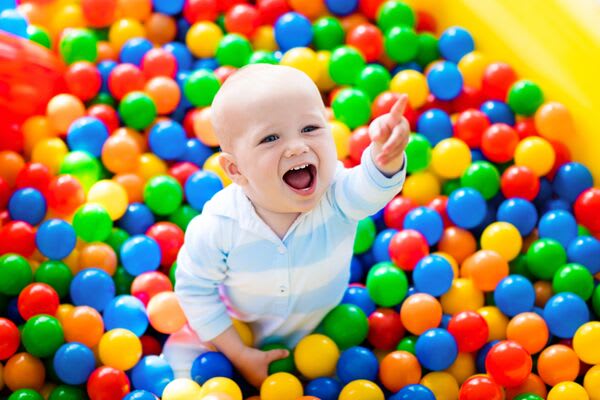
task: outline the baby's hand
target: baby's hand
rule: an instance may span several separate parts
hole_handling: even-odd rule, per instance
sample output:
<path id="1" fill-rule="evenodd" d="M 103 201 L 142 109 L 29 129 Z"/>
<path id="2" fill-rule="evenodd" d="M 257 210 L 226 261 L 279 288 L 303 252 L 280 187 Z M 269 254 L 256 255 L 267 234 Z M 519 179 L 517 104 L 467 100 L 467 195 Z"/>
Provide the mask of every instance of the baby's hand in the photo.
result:
<path id="1" fill-rule="evenodd" d="M 403 154 L 409 139 L 410 131 L 410 126 L 407 120 L 403 115 L 408 100 L 408 96 L 403 94 L 392 107 L 389 113 L 380 116 L 371 122 L 369 129 L 369 134 L 373 144 L 372 153 L 373 159 L 376 165 L 381 172 L 387 175 L 393 175 L 401 169 L 403 161 Z"/>
<path id="2" fill-rule="evenodd" d="M 289 353 L 288 350 L 282 349 L 278 349 L 267 351 L 262 351 L 254 348 L 247 347 L 246 346 L 233 363 L 245 379 L 254 386 L 259 389 L 268 375 L 268 366 L 274 361 L 287 357 Z"/>

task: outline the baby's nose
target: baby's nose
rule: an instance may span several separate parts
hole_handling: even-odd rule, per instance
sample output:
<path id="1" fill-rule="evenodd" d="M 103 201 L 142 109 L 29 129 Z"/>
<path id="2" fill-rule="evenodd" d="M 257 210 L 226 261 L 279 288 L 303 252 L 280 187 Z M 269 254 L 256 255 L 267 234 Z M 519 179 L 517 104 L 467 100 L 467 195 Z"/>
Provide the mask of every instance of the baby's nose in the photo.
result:
<path id="1" fill-rule="evenodd" d="M 308 150 L 308 146 L 302 141 L 295 141 L 291 143 L 290 144 L 287 149 L 285 155 L 287 158 L 296 156 L 307 152 Z"/>

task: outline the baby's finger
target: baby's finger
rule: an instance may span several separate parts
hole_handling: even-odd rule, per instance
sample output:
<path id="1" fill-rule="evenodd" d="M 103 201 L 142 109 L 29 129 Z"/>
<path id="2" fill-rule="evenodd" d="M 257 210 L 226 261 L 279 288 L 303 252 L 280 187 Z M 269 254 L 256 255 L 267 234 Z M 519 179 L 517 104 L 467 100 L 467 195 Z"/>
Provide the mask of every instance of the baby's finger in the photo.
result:
<path id="1" fill-rule="evenodd" d="M 373 142 L 381 143 L 385 143 L 388 138 L 389 134 L 389 129 L 386 128 L 382 122 L 383 121 L 382 116 L 373 121 L 369 127 L 369 133 L 370 137 Z"/>
<path id="2" fill-rule="evenodd" d="M 394 104 L 391 109 L 389 114 L 392 118 L 391 122 L 396 124 L 402 121 L 403 117 L 408 101 L 408 95 L 402 94 L 398 100 Z"/>
<path id="3" fill-rule="evenodd" d="M 409 128 L 402 124 L 395 127 L 392 131 L 391 135 L 382 147 L 382 151 L 385 152 L 390 148 L 401 144 L 408 139 L 409 133 Z"/>

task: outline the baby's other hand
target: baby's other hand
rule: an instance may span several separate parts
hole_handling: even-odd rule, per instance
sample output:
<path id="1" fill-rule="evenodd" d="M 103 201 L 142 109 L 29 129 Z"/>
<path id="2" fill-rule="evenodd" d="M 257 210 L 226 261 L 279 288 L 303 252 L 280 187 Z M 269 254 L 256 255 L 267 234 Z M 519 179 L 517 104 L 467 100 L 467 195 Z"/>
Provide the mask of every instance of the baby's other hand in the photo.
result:
<path id="1" fill-rule="evenodd" d="M 288 350 L 282 349 L 278 349 L 267 351 L 262 351 L 254 348 L 246 347 L 235 361 L 232 360 L 238 370 L 247 381 L 255 387 L 259 389 L 268 375 L 268 366 L 274 361 L 287 357 L 289 353 Z"/>

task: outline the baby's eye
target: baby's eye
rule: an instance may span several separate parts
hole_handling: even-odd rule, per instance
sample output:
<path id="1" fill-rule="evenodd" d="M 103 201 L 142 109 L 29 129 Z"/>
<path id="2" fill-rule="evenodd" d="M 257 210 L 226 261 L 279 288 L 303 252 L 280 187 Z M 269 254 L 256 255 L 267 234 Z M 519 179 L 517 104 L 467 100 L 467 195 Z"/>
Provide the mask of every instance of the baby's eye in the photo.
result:
<path id="1" fill-rule="evenodd" d="M 309 125 L 302 128 L 301 132 L 304 133 L 312 132 L 313 131 L 319 129 L 317 126 L 311 125 Z"/>
<path id="2" fill-rule="evenodd" d="M 260 143 L 267 143 L 272 142 L 278 139 L 279 137 L 278 135 L 272 134 L 273 135 L 269 135 L 262 139 Z"/>

